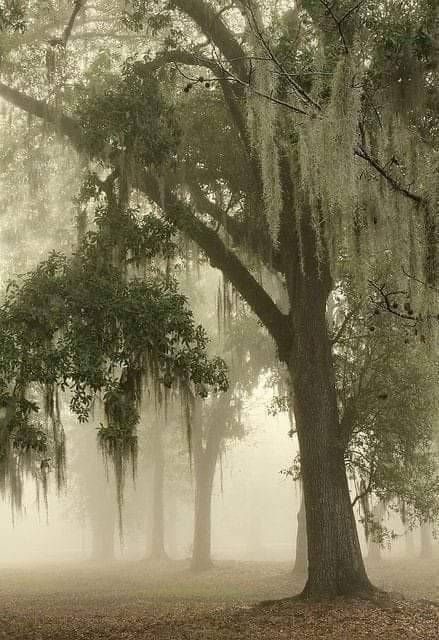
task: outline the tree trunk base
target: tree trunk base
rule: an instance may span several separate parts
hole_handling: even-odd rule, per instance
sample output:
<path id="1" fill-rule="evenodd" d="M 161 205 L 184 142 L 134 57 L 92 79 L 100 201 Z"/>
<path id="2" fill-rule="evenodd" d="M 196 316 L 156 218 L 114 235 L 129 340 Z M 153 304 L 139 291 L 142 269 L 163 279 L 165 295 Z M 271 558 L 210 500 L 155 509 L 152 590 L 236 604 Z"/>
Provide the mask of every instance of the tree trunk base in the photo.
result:
<path id="1" fill-rule="evenodd" d="M 309 602 L 329 602 L 343 598 L 349 600 L 353 598 L 368 601 L 375 602 L 383 599 L 387 600 L 391 599 L 392 595 L 370 584 L 367 590 L 363 588 L 359 589 L 350 589 L 347 593 L 319 594 L 311 592 L 306 585 L 304 590 L 295 596 L 290 596 L 286 598 L 280 598 L 276 600 L 264 600 L 255 606 L 263 608 L 268 607 L 274 607 L 280 604 L 292 605 L 297 604 L 305 604 Z"/>
<path id="2" fill-rule="evenodd" d="M 309 602 L 325 602 L 335 600 L 341 598 L 351 599 L 352 598 L 369 601 L 374 601 L 380 598 L 389 598 L 390 594 L 375 587 L 370 582 L 367 587 L 361 586 L 346 588 L 335 591 L 323 591 L 320 589 L 311 589 L 308 582 L 302 591 L 297 595 L 275 600 L 266 600 L 258 603 L 257 607 L 271 607 L 283 603 L 290 604 Z"/>
<path id="3" fill-rule="evenodd" d="M 299 600 L 331 600 L 340 597 L 349 597 L 369 600 L 370 599 L 384 593 L 377 588 L 367 579 L 354 579 L 348 580 L 341 580 L 337 583 L 326 583 L 323 581 L 312 582 L 308 579 L 303 590 L 297 597 Z"/>

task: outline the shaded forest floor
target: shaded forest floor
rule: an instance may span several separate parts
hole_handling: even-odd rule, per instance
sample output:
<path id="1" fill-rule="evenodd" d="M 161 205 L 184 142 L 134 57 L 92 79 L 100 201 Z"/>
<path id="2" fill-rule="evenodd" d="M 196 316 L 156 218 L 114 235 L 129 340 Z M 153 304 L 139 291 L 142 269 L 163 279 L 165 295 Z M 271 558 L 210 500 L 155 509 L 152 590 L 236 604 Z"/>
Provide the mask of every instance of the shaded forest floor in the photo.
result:
<path id="1" fill-rule="evenodd" d="M 221 563 L 211 572 L 194 576 L 189 573 L 185 563 L 174 563 L 158 568 L 146 563 L 117 563 L 104 567 L 87 564 L 74 564 L 25 567 L 17 566 L 0 567 L 0 639 L 23 640 L 197 640 L 348 639 L 365 639 L 402 640 L 439 638 L 439 606 L 430 601 L 439 601 L 439 558 L 426 562 L 401 560 L 381 563 L 379 567 L 371 567 L 369 573 L 376 585 L 392 592 L 392 596 L 372 602 L 340 600 L 331 604 L 280 602 L 271 606 L 253 606 L 263 599 L 284 598 L 301 590 L 300 581 L 292 581 L 290 565 L 279 563 Z"/>

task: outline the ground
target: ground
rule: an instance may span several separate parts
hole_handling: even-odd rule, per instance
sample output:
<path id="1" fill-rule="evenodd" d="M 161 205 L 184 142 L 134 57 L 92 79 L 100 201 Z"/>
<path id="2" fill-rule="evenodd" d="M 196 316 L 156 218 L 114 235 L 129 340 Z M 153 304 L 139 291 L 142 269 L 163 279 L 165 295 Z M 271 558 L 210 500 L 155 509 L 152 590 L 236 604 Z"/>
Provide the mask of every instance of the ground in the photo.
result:
<path id="1" fill-rule="evenodd" d="M 392 593 L 391 597 L 369 602 L 340 600 L 332 604 L 279 602 L 269 606 L 256 605 L 262 600 L 287 597 L 301 588 L 300 581 L 292 579 L 290 565 L 279 563 L 219 563 L 213 571 L 194 576 L 190 574 L 185 563 L 170 564 L 159 567 L 146 563 L 115 563 L 106 567 L 87 564 L 77 564 L 24 567 L 0 566 L 0 639 L 25 640 L 270 640 L 278 639 L 306 640 L 378 640 L 439 639 L 439 602 L 439 557 L 429 561 L 388 561 L 368 570 L 374 583 Z"/>

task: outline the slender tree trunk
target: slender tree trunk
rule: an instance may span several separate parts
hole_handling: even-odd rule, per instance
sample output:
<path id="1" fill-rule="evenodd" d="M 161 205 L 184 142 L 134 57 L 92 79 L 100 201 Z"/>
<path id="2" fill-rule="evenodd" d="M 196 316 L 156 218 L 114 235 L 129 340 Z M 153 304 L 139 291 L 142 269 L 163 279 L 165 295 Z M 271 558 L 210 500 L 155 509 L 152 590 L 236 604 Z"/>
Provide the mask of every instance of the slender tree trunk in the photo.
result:
<path id="1" fill-rule="evenodd" d="M 305 503 L 303 493 L 302 494 L 301 501 L 299 510 L 297 514 L 297 529 L 296 540 L 295 561 L 293 573 L 299 577 L 303 577 L 307 575 L 308 569 L 307 544 L 306 523 Z"/>
<path id="2" fill-rule="evenodd" d="M 164 484 L 165 462 L 161 426 L 159 421 L 156 418 L 153 422 L 152 433 L 153 465 L 152 488 L 153 492 L 152 499 L 152 528 L 151 535 L 150 560 L 158 561 L 167 559 L 167 554 L 165 548 L 164 500 Z"/>
<path id="3" fill-rule="evenodd" d="M 92 527 L 92 549 L 91 556 L 92 560 L 98 562 L 111 561 L 115 559 L 114 544 L 115 522 L 114 514 L 111 519 L 107 519 L 107 521 L 93 522 Z"/>
<path id="4" fill-rule="evenodd" d="M 331 597 L 370 592 L 373 588 L 368 579 L 363 560 L 352 507 L 345 466 L 344 455 L 350 434 L 344 433 L 339 418 L 331 346 L 326 320 L 326 301 L 329 289 L 315 265 L 314 253 L 309 272 L 296 278 L 296 302 L 292 305 L 293 341 L 290 358 L 288 363 L 292 384 L 296 425 L 299 442 L 303 488 L 306 511 L 306 522 L 308 546 L 308 579 L 303 595 L 310 597 Z"/>
<path id="5" fill-rule="evenodd" d="M 92 496 L 89 496 L 88 503 L 90 524 L 92 529 L 92 537 L 91 560 L 100 562 L 115 560 L 115 544 L 116 514 L 114 500 L 113 487 L 109 486 L 101 473 L 95 468 L 94 486 L 92 490 Z"/>
<path id="6" fill-rule="evenodd" d="M 421 544 L 420 553 L 420 557 L 424 559 L 431 559 L 433 555 L 433 538 L 432 534 L 431 523 L 427 521 L 422 524 L 420 530 L 420 540 Z"/>
<path id="7" fill-rule="evenodd" d="M 167 495 L 167 501 L 166 499 L 167 508 L 166 531 L 167 549 L 171 558 L 178 558 L 177 530 L 177 523 L 178 517 L 177 504 L 177 500 L 174 492 L 170 491 Z"/>
<path id="8" fill-rule="evenodd" d="M 208 426 L 206 444 L 203 444 L 203 430 L 201 414 L 201 404 L 199 404 L 193 422 L 193 446 L 195 481 L 195 492 L 194 529 L 191 569 L 195 571 L 207 570 L 213 566 L 211 556 L 211 512 L 212 494 L 215 471 L 225 427 L 225 416 L 221 417 L 217 411 L 213 420 Z M 229 405 L 228 393 L 224 398 L 219 399 L 220 403 Z"/>
<path id="9" fill-rule="evenodd" d="M 207 570 L 213 566 L 211 558 L 211 503 L 213 483 L 213 472 L 211 467 L 204 458 L 199 465 L 199 469 L 197 474 L 195 494 L 195 511 L 194 526 L 193 549 L 191 565 L 192 570 L 197 571 Z"/>
<path id="10" fill-rule="evenodd" d="M 415 549 L 414 534 L 413 529 L 408 528 L 405 533 L 405 549 L 406 555 L 412 558 L 416 557 L 415 556 Z"/>

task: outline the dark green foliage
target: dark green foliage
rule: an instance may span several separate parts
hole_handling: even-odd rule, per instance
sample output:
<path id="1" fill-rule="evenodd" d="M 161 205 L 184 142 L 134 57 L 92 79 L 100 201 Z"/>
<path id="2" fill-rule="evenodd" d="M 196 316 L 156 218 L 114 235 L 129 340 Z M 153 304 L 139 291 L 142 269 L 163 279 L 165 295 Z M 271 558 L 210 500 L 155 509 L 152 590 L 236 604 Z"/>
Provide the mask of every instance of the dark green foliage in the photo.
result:
<path id="1" fill-rule="evenodd" d="M 105 155 L 110 160 L 121 152 L 126 153 L 133 166 L 140 168 L 159 165 L 168 160 L 175 154 L 178 133 L 172 119 L 172 112 L 163 99 L 159 84 L 152 76 L 146 78 L 137 76 L 132 63 L 126 62 L 120 75 L 107 78 L 106 86 L 97 93 L 90 95 L 86 92 L 83 99 L 79 101 L 77 112 L 84 134 L 84 144 L 92 157 Z"/>
<path id="2" fill-rule="evenodd" d="M 71 409 L 81 421 L 87 421 L 97 394 L 103 400 L 106 419 L 98 434 L 102 450 L 114 462 L 120 502 L 122 497 L 124 465 L 128 457 L 135 463 L 136 438 L 135 429 L 139 418 L 138 409 L 144 387 L 151 383 L 155 392 L 155 400 L 160 402 L 166 389 L 176 386 L 205 396 L 209 387 L 224 391 L 227 387 L 225 364 L 218 358 L 209 358 L 206 351 L 208 340 L 204 330 L 195 324 L 186 300 L 171 277 L 162 274 L 152 261 L 153 257 L 168 256 L 173 248 L 170 225 L 164 225 L 151 215 L 141 217 L 137 211 L 130 209 L 122 212 L 110 198 L 110 203 L 97 206 L 96 230 L 86 234 L 76 253 L 70 258 L 55 252 L 35 269 L 10 284 L 0 311 L 0 384 L 5 400 L 12 409 L 3 427 L 9 433 L 5 440 L 16 442 L 27 451 L 41 452 L 44 443 L 32 426 L 32 416 L 39 407 L 26 399 L 35 385 L 44 390 L 44 413 L 50 418 L 55 445 L 63 445 L 59 406 L 58 390 L 68 392 Z M 63 456 L 59 446 L 55 446 L 55 467 L 62 481 Z M 146 274 L 140 277 L 141 263 Z"/>
<path id="3" fill-rule="evenodd" d="M 362 312 L 358 310 L 347 325 L 341 341 L 334 348 L 338 392 L 342 416 L 342 427 L 352 435 L 346 454 L 347 471 L 355 480 L 358 496 L 364 494 L 360 501 L 366 526 L 371 512 L 370 498 L 374 496 L 398 511 L 404 506 L 412 522 L 439 518 L 439 469 L 434 447 L 438 398 L 437 394 L 439 370 L 438 364 L 431 356 L 429 347 L 420 340 L 406 340 L 407 329 L 398 316 L 384 313 L 376 314 L 373 308 L 363 307 Z M 371 334 L 365 331 L 372 317 L 375 329 Z"/>

